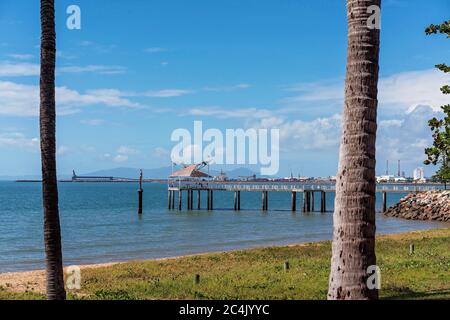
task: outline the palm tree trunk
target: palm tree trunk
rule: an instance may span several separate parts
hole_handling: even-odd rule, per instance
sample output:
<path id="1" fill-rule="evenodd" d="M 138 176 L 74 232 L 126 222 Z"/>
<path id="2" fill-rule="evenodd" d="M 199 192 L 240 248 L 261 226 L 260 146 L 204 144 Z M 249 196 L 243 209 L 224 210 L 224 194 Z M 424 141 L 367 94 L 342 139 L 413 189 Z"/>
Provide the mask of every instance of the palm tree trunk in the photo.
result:
<path id="1" fill-rule="evenodd" d="M 46 266 L 47 296 L 49 300 L 61 300 L 65 299 L 66 295 L 64 287 L 60 224 L 59 217 L 56 166 L 55 117 L 55 67 L 56 45 L 55 22 L 54 0 L 41 0 L 41 63 L 40 86 L 40 136 L 42 171 L 43 203 L 44 213 L 44 235 L 46 259 Z"/>
<path id="2" fill-rule="evenodd" d="M 368 288 L 367 280 L 370 275 L 366 272 L 369 265 L 376 265 L 375 246 L 375 193 L 376 189 L 375 170 L 375 155 L 377 104 L 377 88 L 379 65 L 379 29 L 368 29 L 367 22 L 371 14 L 367 12 L 369 5 L 380 5 L 381 0 L 347 0 L 348 34 L 347 66 L 345 92 L 345 102 L 342 120 L 342 133 L 336 189 L 331 269 L 329 283 L 328 299 L 378 299 L 378 290 Z"/>

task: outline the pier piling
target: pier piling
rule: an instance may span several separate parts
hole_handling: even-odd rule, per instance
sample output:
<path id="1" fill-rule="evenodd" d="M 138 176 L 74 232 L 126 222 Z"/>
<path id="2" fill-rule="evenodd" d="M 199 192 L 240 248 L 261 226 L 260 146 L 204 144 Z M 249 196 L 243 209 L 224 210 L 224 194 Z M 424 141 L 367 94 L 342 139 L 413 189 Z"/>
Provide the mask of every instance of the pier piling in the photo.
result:
<path id="1" fill-rule="evenodd" d="M 306 191 L 303 191 L 302 196 L 302 211 L 305 212 L 306 212 Z"/>
<path id="2" fill-rule="evenodd" d="M 175 192 L 173 189 L 171 192 L 172 196 L 171 194 L 171 201 L 172 201 L 171 205 L 171 209 L 175 209 L 174 202 L 175 204 Z"/>
<path id="3" fill-rule="evenodd" d="M 263 190 L 262 195 L 262 210 L 265 211 L 265 193 Z"/>
<path id="4" fill-rule="evenodd" d="M 262 194 L 262 209 L 263 211 L 267 211 L 268 209 L 268 191 L 263 191 Z"/>
<path id="5" fill-rule="evenodd" d="M 306 210 L 307 212 L 311 212 L 311 192 L 307 191 L 306 192 Z"/>
<path id="6" fill-rule="evenodd" d="M 296 211 L 296 192 L 292 192 L 291 199 L 291 211 Z"/>
<path id="7" fill-rule="evenodd" d="M 171 200 L 172 195 L 172 191 L 170 189 L 168 192 L 168 207 L 169 211 L 171 209 L 172 199 Z"/>
<path id="8" fill-rule="evenodd" d="M 138 214 L 142 214 L 143 212 L 143 189 L 142 185 L 143 179 L 143 173 L 141 168 L 140 173 L 139 183 L 138 196 Z"/>
<path id="9" fill-rule="evenodd" d="M 188 210 L 192 210 L 194 206 L 193 203 L 194 203 L 193 199 L 194 201 L 194 191 L 191 189 L 190 189 L 187 191 L 188 195 Z"/>
<path id="10" fill-rule="evenodd" d="M 210 194 L 211 194 L 210 200 L 211 204 L 210 205 L 210 209 L 213 210 L 214 204 L 213 206 L 214 201 L 213 201 L 214 199 L 213 194 L 213 190 L 210 190 Z"/>
<path id="11" fill-rule="evenodd" d="M 256 192 L 261 193 L 261 207 L 262 211 L 268 211 L 268 192 L 291 192 L 291 211 L 294 212 L 302 210 L 305 213 L 315 212 L 317 206 L 317 210 L 323 213 L 327 213 L 327 193 L 333 194 L 335 191 L 332 186 L 325 186 L 318 188 L 315 186 L 309 188 L 305 185 L 301 186 L 292 185 L 288 186 L 275 184 L 271 185 L 263 185 L 256 183 L 253 185 L 244 184 L 214 183 L 201 183 L 193 184 L 190 182 L 183 185 L 180 183 L 178 186 L 173 183 L 169 183 L 168 188 L 168 196 L 167 201 L 169 209 L 175 209 L 182 210 L 182 202 L 183 192 L 187 191 L 187 210 L 193 210 L 194 204 L 194 190 L 197 190 L 197 208 L 201 210 L 201 195 L 202 191 L 206 191 L 207 210 L 214 210 L 214 190 L 220 191 L 233 192 L 233 209 L 236 211 L 241 210 L 241 191 Z M 376 188 L 377 196 L 381 193 L 381 211 L 386 212 L 388 208 L 387 201 L 388 193 L 415 192 L 424 192 L 428 190 L 433 190 L 438 187 L 432 187 L 426 186 L 419 190 L 413 190 L 409 185 L 402 188 L 399 186 L 390 187 L 386 186 Z M 143 211 L 143 191 L 142 184 L 143 180 L 141 176 L 139 180 L 139 202 L 138 211 L 140 215 Z M 302 199 L 298 200 L 302 202 L 302 208 L 297 206 L 297 193 L 301 193 Z M 175 207 L 176 192 L 178 192 L 178 205 Z M 320 201 L 315 199 L 317 194 L 320 195 Z"/>
<path id="12" fill-rule="evenodd" d="M 386 212 L 387 208 L 387 194 L 386 192 L 382 192 L 382 211 L 383 213 Z"/>
<path id="13" fill-rule="evenodd" d="M 322 191 L 321 192 L 321 213 L 327 212 L 326 211 L 326 192 Z"/>
<path id="14" fill-rule="evenodd" d="M 241 209 L 240 202 L 240 197 L 241 191 L 237 191 L 238 201 L 238 211 L 242 210 Z"/>

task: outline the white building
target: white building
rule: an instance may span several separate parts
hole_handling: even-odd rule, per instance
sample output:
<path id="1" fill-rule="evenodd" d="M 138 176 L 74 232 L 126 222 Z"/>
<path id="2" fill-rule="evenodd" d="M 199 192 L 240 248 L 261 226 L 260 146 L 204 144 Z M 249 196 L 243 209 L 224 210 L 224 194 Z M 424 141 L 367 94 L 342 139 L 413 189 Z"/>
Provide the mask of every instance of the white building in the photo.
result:
<path id="1" fill-rule="evenodd" d="M 395 182 L 395 177 L 391 175 L 384 175 L 380 176 L 377 176 L 376 179 L 377 183 L 382 183 Z"/>
<path id="2" fill-rule="evenodd" d="M 419 167 L 415 169 L 413 173 L 413 177 L 414 181 L 419 182 L 426 182 L 424 174 L 424 169 L 421 167 Z"/>

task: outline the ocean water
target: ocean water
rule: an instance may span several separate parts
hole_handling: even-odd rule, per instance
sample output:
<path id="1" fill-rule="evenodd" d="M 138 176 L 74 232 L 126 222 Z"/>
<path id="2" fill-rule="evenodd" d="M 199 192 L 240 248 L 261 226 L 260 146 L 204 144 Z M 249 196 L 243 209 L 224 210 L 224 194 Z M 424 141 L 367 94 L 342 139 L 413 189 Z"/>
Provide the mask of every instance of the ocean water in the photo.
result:
<path id="1" fill-rule="evenodd" d="M 198 210 L 167 210 L 167 184 L 144 183 L 144 213 L 140 218 L 137 213 L 137 185 L 133 183 L 59 183 L 64 265 L 72 265 L 167 257 L 205 252 L 314 241 L 332 239 L 332 213 L 335 195 L 327 194 L 327 213 L 290 212 L 291 193 L 269 193 L 269 211 L 261 212 L 261 194 L 257 192 L 241 192 L 241 212 L 233 211 L 233 192 L 214 191 L 214 211 Z M 40 183 L 0 182 L 0 272 L 31 270 L 44 268 L 43 233 L 43 220 Z M 377 232 L 382 234 L 445 227 L 446 224 L 435 222 L 411 221 L 387 217 L 377 214 Z M 388 205 L 396 203 L 404 194 L 388 194 Z M 206 193 L 202 193 L 202 207 L 206 207 Z M 377 207 L 381 207 L 381 195 L 377 194 Z M 297 197 L 297 208 L 301 210 L 301 196 Z M 316 209 L 320 208 L 320 197 L 316 196 Z M 184 194 L 182 207 L 186 208 L 186 198 Z M 194 193 L 194 207 L 196 207 L 196 193 Z"/>

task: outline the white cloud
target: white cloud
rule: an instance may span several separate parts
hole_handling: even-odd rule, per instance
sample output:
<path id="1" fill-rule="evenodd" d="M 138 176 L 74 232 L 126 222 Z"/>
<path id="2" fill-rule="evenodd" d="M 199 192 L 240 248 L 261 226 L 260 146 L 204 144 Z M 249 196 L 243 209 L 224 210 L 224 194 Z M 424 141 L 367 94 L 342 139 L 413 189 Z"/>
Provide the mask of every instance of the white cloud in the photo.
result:
<path id="1" fill-rule="evenodd" d="M 158 147 L 154 149 L 152 154 L 157 158 L 168 159 L 170 154 L 170 151 L 166 149 L 161 147 Z"/>
<path id="2" fill-rule="evenodd" d="M 8 57 L 19 60 L 29 60 L 33 58 L 34 56 L 31 54 L 8 54 Z"/>
<path id="3" fill-rule="evenodd" d="M 35 138 L 30 138 L 26 137 L 23 133 L 17 132 L 10 132 L 6 133 L 0 133 L 0 147 L 10 147 L 28 150 L 29 151 L 39 151 L 39 138 L 33 137 Z"/>
<path id="4" fill-rule="evenodd" d="M 279 129 L 280 131 L 280 144 L 283 152 L 289 152 L 301 150 L 336 150 L 339 144 L 341 127 L 340 120 L 342 119 L 338 113 L 329 117 L 323 117 L 314 119 L 309 121 L 301 120 L 287 120 L 283 118 L 274 116 L 262 120 L 253 126 L 258 128 Z"/>
<path id="5" fill-rule="evenodd" d="M 247 89 L 251 87 L 251 85 L 249 84 L 241 83 L 243 84 L 239 84 L 231 86 L 225 86 L 207 87 L 206 87 L 202 89 L 206 91 L 219 92 L 228 92 L 238 90 Z"/>
<path id="6" fill-rule="evenodd" d="M 58 146 L 56 154 L 59 156 L 64 156 L 68 154 L 69 154 L 70 150 L 70 148 L 66 146 L 63 145 L 59 147 Z"/>
<path id="7" fill-rule="evenodd" d="M 57 103 L 80 105 L 89 105 L 102 104 L 107 106 L 118 107 L 138 108 L 142 107 L 140 104 L 132 102 L 129 100 L 124 98 L 121 92 L 117 90 L 111 89 L 102 89 L 90 90 L 86 91 L 86 94 L 81 94 L 77 91 L 70 89 L 66 87 L 58 87 L 56 92 L 57 96 Z"/>
<path id="8" fill-rule="evenodd" d="M 431 106 L 420 105 L 410 111 L 398 114 L 395 119 L 386 119 L 378 122 L 377 141 L 377 154 L 378 166 L 377 170 L 379 174 L 384 173 L 385 160 L 396 162 L 400 159 L 403 167 L 409 174 L 415 167 L 423 165 L 425 158 L 424 149 L 432 144 L 431 132 L 427 121 L 433 117 L 442 117 L 442 113 L 434 110 Z M 278 128 L 280 132 L 280 146 L 283 157 L 294 158 L 304 151 L 320 151 L 320 155 L 324 158 L 338 154 L 341 132 L 341 117 L 338 113 L 329 117 L 321 117 L 310 120 L 291 120 L 287 118 L 275 116 L 259 120 L 251 126 L 257 128 Z M 429 170 L 436 169 L 430 166 Z M 391 174 L 397 173 L 391 170 Z"/>
<path id="9" fill-rule="evenodd" d="M 105 123 L 105 120 L 99 119 L 87 119 L 79 121 L 83 124 L 84 124 L 92 126 L 99 126 Z"/>
<path id="10" fill-rule="evenodd" d="M 139 153 L 139 151 L 133 148 L 125 146 L 121 146 L 117 149 L 117 153 L 125 155 L 135 155 Z"/>
<path id="11" fill-rule="evenodd" d="M 120 66 L 116 66 L 94 65 L 89 65 L 87 66 L 64 66 L 57 69 L 57 72 L 68 73 L 95 73 L 99 74 L 108 75 L 120 74 L 125 73 L 127 69 L 124 67 Z"/>
<path id="12" fill-rule="evenodd" d="M 449 101 L 448 96 L 443 95 L 440 89 L 444 84 L 450 84 L 450 76 L 435 69 L 430 70 L 406 72 L 394 75 L 390 77 L 384 78 L 380 81 L 379 89 L 381 106 L 389 107 L 394 106 L 404 110 L 410 111 L 419 105 L 430 105 L 435 111 L 439 110 L 441 105 L 448 104 Z"/>
<path id="13" fill-rule="evenodd" d="M 216 106 L 209 106 L 205 107 L 198 107 L 192 108 L 187 111 L 182 115 L 201 116 L 208 116 L 215 117 L 221 119 L 237 119 L 241 118 L 246 119 L 262 119 L 267 118 L 273 116 L 274 112 L 266 109 L 250 108 L 224 108 Z"/>
<path id="14" fill-rule="evenodd" d="M 404 121 L 402 120 L 393 119 L 389 120 L 382 120 L 378 122 L 378 125 L 381 127 L 401 127 Z"/>
<path id="15" fill-rule="evenodd" d="M 8 62 L 0 62 L 0 77 L 20 77 L 35 76 L 39 76 L 40 72 L 40 64 L 23 62 L 14 63 Z M 92 73 L 105 75 L 109 75 L 120 74 L 126 72 L 127 68 L 120 66 L 94 65 L 80 66 L 75 66 L 64 66 L 56 68 L 56 72 L 61 73 Z"/>
<path id="16" fill-rule="evenodd" d="M 40 72 L 40 68 L 39 64 L 27 63 L 15 63 L 3 62 L 1 63 L 0 64 L 0 77 L 10 77 L 33 76 L 38 76 Z"/>
<path id="17" fill-rule="evenodd" d="M 118 93 L 113 94 L 113 91 L 103 90 L 93 90 L 83 94 L 75 90 L 70 89 L 66 87 L 56 87 L 56 102 L 58 115 L 66 115 L 76 113 L 80 111 L 79 107 L 91 105 L 102 105 L 114 107 L 118 107 L 137 108 L 142 106 L 121 97 Z M 4 115 L 21 116 L 37 116 L 39 112 L 39 87 L 34 85 L 25 85 L 7 81 L 0 81 L 0 114 Z"/>
<path id="18" fill-rule="evenodd" d="M 401 118 L 390 121 L 380 121 L 377 134 L 377 159 L 382 160 L 381 166 L 383 166 L 385 160 L 393 160 L 391 161 L 401 160 L 403 164 L 412 168 L 421 165 L 425 159 L 424 149 L 432 143 L 431 131 L 428 125 L 428 120 L 434 117 L 441 117 L 441 113 L 434 111 L 431 106 L 422 105 L 424 106 L 418 106 L 410 112 L 403 114 Z"/>
<path id="19" fill-rule="evenodd" d="M 158 47 L 152 47 L 144 49 L 145 52 L 150 53 L 158 53 L 170 51 L 166 48 Z"/>
<path id="20" fill-rule="evenodd" d="M 379 94 L 379 103 L 380 109 L 387 113 L 391 113 L 402 112 L 413 109 L 419 105 L 429 105 L 435 110 L 439 110 L 440 106 L 448 103 L 448 98 L 440 92 L 440 88 L 445 84 L 450 84 L 450 78 L 448 74 L 445 74 L 435 69 L 404 72 L 381 78 L 380 79 L 378 88 Z M 313 106 L 318 109 L 331 106 L 341 108 L 344 100 L 344 80 L 328 80 L 321 82 L 295 85 L 287 88 L 287 91 L 295 92 L 299 92 L 299 95 L 287 98 L 281 101 L 284 104 L 306 107 Z"/>
<path id="21" fill-rule="evenodd" d="M 156 97 L 160 98 L 177 97 L 192 93 L 192 91 L 191 90 L 177 89 L 163 89 L 165 90 L 153 91 L 147 91 L 142 93 L 138 93 L 135 95 L 139 95 L 147 97 Z"/>
<path id="22" fill-rule="evenodd" d="M 128 161 L 128 157 L 127 155 L 123 155 L 119 154 L 120 155 L 116 155 L 113 159 L 114 162 L 119 163 L 127 162 Z"/>

